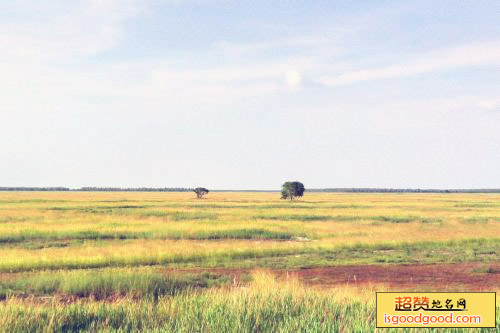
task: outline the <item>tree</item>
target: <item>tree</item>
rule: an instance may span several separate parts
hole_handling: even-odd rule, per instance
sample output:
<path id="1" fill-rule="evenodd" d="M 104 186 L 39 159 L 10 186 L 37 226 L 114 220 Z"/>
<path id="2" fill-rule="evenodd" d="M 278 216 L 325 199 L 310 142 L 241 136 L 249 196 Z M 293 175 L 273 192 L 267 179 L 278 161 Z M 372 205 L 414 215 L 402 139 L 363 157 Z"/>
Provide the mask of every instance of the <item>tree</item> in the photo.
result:
<path id="1" fill-rule="evenodd" d="M 292 200 L 296 197 L 302 197 L 305 190 L 304 185 L 300 182 L 295 181 L 293 182 L 286 182 L 282 185 L 281 198 L 282 199 L 288 199 Z"/>
<path id="2" fill-rule="evenodd" d="M 193 190 L 196 194 L 198 199 L 201 199 L 205 194 L 209 193 L 209 190 L 205 188 L 201 187 L 198 187 Z"/>

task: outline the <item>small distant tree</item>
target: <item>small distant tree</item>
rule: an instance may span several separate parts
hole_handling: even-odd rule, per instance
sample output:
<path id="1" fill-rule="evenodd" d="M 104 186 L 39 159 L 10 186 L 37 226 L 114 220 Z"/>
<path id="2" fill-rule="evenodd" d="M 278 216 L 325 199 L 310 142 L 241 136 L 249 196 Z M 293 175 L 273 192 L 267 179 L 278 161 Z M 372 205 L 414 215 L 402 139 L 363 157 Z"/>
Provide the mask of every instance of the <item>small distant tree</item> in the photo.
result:
<path id="1" fill-rule="evenodd" d="M 282 199 L 288 199 L 292 200 L 297 197 L 302 197 L 305 190 L 305 189 L 304 185 L 300 182 L 295 181 L 291 182 L 286 182 L 282 185 L 281 198 Z"/>
<path id="2" fill-rule="evenodd" d="M 198 199 L 201 199 L 205 194 L 209 193 L 209 190 L 205 188 L 201 187 L 198 187 L 193 190 L 196 194 Z"/>

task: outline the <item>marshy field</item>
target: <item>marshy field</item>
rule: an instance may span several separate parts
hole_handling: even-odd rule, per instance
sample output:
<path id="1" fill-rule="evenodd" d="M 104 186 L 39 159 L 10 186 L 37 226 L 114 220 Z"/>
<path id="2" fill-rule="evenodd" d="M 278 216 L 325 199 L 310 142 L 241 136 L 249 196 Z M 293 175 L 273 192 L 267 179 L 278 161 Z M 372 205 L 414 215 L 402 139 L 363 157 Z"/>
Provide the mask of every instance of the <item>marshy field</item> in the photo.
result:
<path id="1" fill-rule="evenodd" d="M 371 332 L 375 330 L 375 291 L 500 291 L 500 194 L 398 194 L 306 193 L 304 197 L 293 202 L 280 200 L 280 193 L 212 192 L 202 199 L 189 192 L 0 192 L 0 331 L 13 332 L 42 331 L 111 331 L 296 332 Z M 497 303 L 497 326 L 500 321 Z"/>

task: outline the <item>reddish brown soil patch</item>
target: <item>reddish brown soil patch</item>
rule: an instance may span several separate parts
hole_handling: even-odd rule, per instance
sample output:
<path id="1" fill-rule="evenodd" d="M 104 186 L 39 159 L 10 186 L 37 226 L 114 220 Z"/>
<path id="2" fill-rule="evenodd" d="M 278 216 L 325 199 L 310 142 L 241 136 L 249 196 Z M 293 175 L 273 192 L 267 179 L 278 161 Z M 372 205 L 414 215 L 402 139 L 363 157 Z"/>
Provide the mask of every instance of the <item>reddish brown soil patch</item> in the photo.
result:
<path id="1" fill-rule="evenodd" d="M 424 287 L 428 290 L 457 291 L 491 291 L 500 290 L 500 264 L 496 263 L 487 264 L 475 263 L 462 263 L 457 264 L 407 265 L 363 265 L 339 266 L 294 270 L 270 270 L 281 278 L 288 276 L 297 276 L 299 280 L 308 285 L 325 288 L 341 285 L 359 286 L 370 285 L 384 285 L 391 289 L 407 290 L 411 289 L 420 290 Z M 250 270 L 216 268 L 218 269 L 186 269 L 166 270 L 172 273 L 191 273 L 203 271 L 231 276 L 235 284 L 240 284 L 242 275 L 250 273 Z"/>
<path id="2" fill-rule="evenodd" d="M 295 272 L 301 280 L 308 284 L 327 287 L 342 284 L 356 285 L 373 284 L 383 284 L 392 289 L 412 289 L 416 287 L 429 287 L 433 289 L 449 290 L 453 289 L 463 291 L 489 291 L 500 288 L 500 264 L 494 264 L 486 265 L 482 264 L 465 263 L 467 264 L 445 264 L 423 265 L 376 265 L 342 266 L 303 270 Z M 486 272 L 488 269 L 491 273 Z"/>

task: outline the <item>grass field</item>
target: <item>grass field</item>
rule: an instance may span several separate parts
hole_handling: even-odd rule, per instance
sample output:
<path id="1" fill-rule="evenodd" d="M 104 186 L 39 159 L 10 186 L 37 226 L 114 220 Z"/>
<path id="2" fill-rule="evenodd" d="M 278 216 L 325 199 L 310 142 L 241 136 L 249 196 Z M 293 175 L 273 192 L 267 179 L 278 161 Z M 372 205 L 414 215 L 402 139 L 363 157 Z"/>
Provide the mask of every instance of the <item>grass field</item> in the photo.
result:
<path id="1" fill-rule="evenodd" d="M 2 192 L 0 199 L 0 331 L 109 330 L 220 331 L 323 331 L 362 332 L 375 330 L 375 291 L 389 290 L 442 291 L 500 291 L 500 194 L 328 194 L 306 193 L 305 198 L 292 202 L 280 200 L 280 193 L 210 193 L 205 199 L 197 200 L 194 193 L 74 192 Z M 411 282 L 397 280 L 402 271 L 411 276 Z"/>

